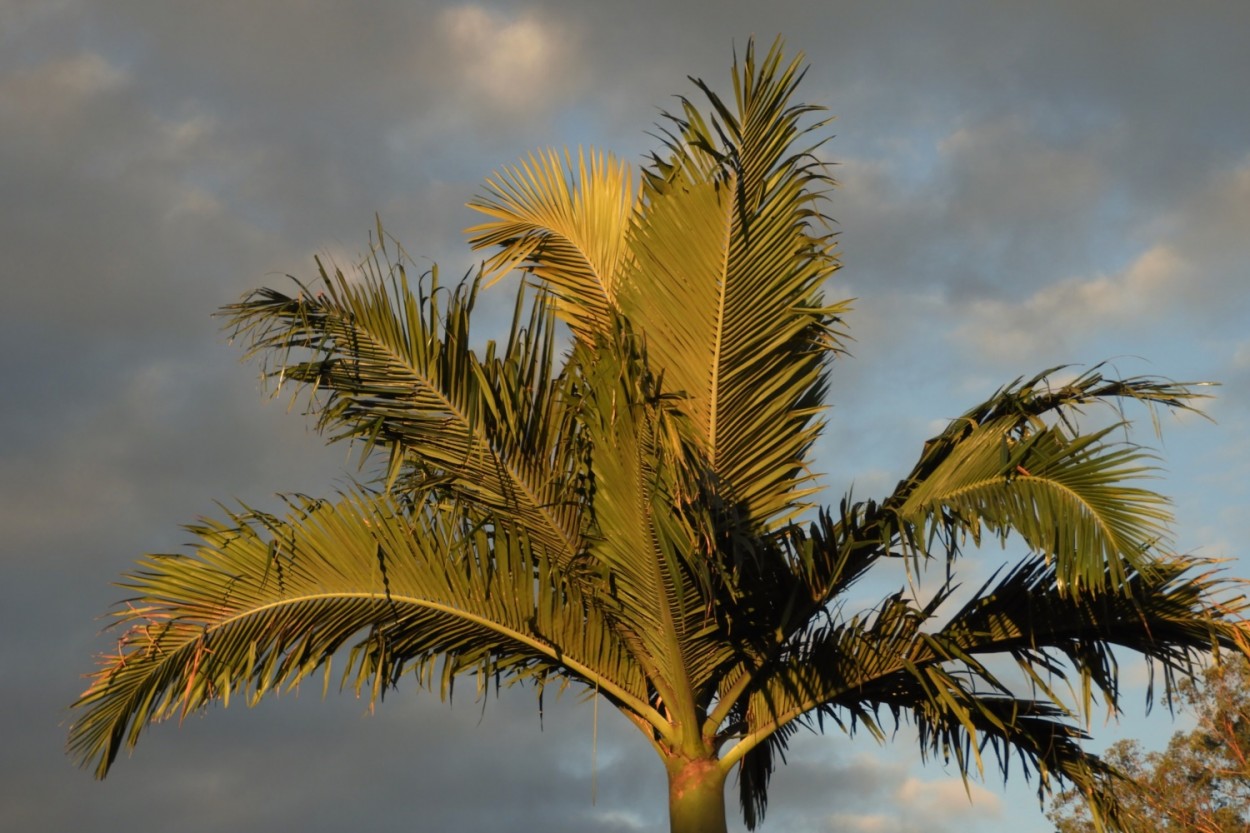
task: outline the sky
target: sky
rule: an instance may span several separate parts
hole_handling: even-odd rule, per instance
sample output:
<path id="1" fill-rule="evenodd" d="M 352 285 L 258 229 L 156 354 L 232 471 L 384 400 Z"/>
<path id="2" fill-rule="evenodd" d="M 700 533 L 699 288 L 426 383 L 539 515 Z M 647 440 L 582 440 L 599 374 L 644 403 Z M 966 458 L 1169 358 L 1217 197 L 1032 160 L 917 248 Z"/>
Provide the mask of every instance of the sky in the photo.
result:
<path id="1" fill-rule="evenodd" d="M 828 426 L 817 453 L 832 504 L 853 484 L 858 497 L 881 495 L 907 470 L 925 437 L 1009 380 L 1057 365 L 1110 361 L 1114 372 L 1222 382 L 1201 418 L 1164 419 L 1161 441 L 1142 412 L 1133 437 L 1158 448 L 1167 471 L 1154 486 L 1175 498 L 1177 548 L 1229 560 L 1228 570 L 1248 576 L 1250 428 L 1250 5 L 1243 2 L 684 2 L 234 2 L 0 0 L 0 378 L 0 703 L 0 816 L 11 829 L 111 831 L 133 826 L 198 831 L 456 830 L 625 831 L 664 829 L 664 769 L 628 723 L 570 693 L 539 710 L 529 689 L 447 703 L 411 684 L 391 694 L 374 714 L 352 697 L 309 691 L 155 727 L 103 783 L 75 768 L 63 752 L 69 709 L 97 653 L 112 646 L 101 616 L 125 594 L 112 583 L 143 553 L 178 551 L 190 537 L 180 526 L 234 499 L 264 506 L 278 492 L 329 494 L 355 470 L 340 448 L 326 448 L 301 415 L 264 395 L 256 365 L 244 364 L 210 313 L 254 287 L 314 276 L 316 254 L 349 264 L 366 249 L 376 213 L 416 259 L 458 276 L 475 264 L 460 231 L 474 220 L 464 206 L 491 172 L 539 148 L 594 146 L 638 163 L 657 142 L 648 132 L 696 76 L 727 90 L 734 46 L 781 35 L 811 63 L 800 96 L 835 115 L 825 153 L 840 183 L 827 208 L 839 224 L 843 266 L 827 293 L 854 299 L 852 358 L 835 367 Z M 834 735 L 800 737 L 774 783 L 764 831 L 1048 831 L 1029 783 L 962 783 L 939 764 L 920 767 L 906 730 L 891 745 Z M 1162 743 L 1175 724 L 1133 695 L 1120 722 L 1095 724 L 1096 746 L 1129 734 Z M 970 581 L 1003 563 L 1003 552 L 989 548 L 970 563 Z"/>

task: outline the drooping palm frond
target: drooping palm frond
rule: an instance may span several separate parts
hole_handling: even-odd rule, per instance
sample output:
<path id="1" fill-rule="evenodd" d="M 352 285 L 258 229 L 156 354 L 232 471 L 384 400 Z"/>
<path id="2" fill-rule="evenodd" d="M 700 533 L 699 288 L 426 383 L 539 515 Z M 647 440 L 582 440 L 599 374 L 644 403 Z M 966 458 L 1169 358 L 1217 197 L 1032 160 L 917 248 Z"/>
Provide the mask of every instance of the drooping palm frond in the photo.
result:
<path id="1" fill-rule="evenodd" d="M 1171 515 L 1166 498 L 1132 483 L 1156 472 L 1153 454 L 1127 441 L 1114 441 L 1113 433 L 1129 424 L 1123 421 L 1109 428 L 1083 433 L 1072 422 L 1082 406 L 1098 403 L 1115 407 L 1125 400 L 1192 410 L 1192 401 L 1201 397 L 1193 385 L 1142 377 L 1109 381 L 1095 368 L 1070 383 L 1052 386 L 1048 381 L 1054 370 L 1003 389 L 950 424 L 946 431 L 926 443 L 916 467 L 885 501 L 882 522 L 899 524 L 893 532 L 903 553 L 926 555 L 935 539 L 952 558 L 966 535 L 979 544 L 982 527 L 1003 538 L 1015 531 L 1029 547 L 1057 559 L 1063 588 L 1073 593 L 1122 587 L 1130 570 L 1148 570 L 1154 552 L 1167 551 Z"/>
<path id="2" fill-rule="evenodd" d="M 576 435 L 567 425 L 566 380 L 555 373 L 555 352 L 548 303 L 541 295 L 534 300 L 527 319 L 523 294 L 519 295 L 510 337 L 500 354 L 492 341 L 481 358 L 470 346 L 470 318 L 479 285 L 462 283 L 447 294 L 446 309 L 439 308 L 441 289 L 434 274 L 412 291 L 404 262 L 389 262 L 384 249 L 376 248 L 352 281 L 339 270 L 332 276 L 322 269 L 322 286 L 290 296 L 267 288 L 223 310 L 236 334 L 248 340 L 248 356 L 263 356 L 269 378 L 303 385 L 319 428 L 333 440 L 347 438 L 390 451 L 389 484 L 406 469 L 419 475 L 413 486 L 422 487 L 432 478 L 461 499 L 472 500 L 517 523 L 554 556 L 567 563 L 582 549 L 582 509 L 577 493 L 584 466 Z"/>
<path id="3" fill-rule="evenodd" d="M 739 806 L 743 816 L 743 820 L 748 830 L 755 830 L 763 820 L 768 806 L 769 790 L 772 774 L 786 763 L 786 750 L 790 741 L 801 727 L 801 722 L 796 720 L 779 727 L 777 731 L 743 755 L 738 765 L 737 775 L 738 779 Z"/>
<path id="4" fill-rule="evenodd" d="M 627 240 L 636 203 L 631 167 L 607 154 L 579 151 L 576 166 L 567 151 L 562 157 L 554 151 L 539 153 L 517 166 L 498 172 L 486 182 L 487 193 L 469 202 L 469 206 L 494 219 L 467 229 L 473 249 L 498 249 L 485 264 L 489 272 L 498 276 L 516 267 L 530 271 L 558 297 L 561 315 L 580 339 L 591 342 L 610 331 L 610 313 L 616 309 L 619 283 L 630 256 Z"/>
<path id="5" fill-rule="evenodd" d="M 1114 648 L 1131 651 L 1149 662 L 1152 669 L 1162 669 L 1163 698 L 1170 703 L 1177 690 L 1177 680 L 1194 676 L 1213 650 L 1246 651 L 1248 634 L 1242 620 L 1248 605 L 1244 583 L 1222 577 L 1215 562 L 1175 557 L 1157 560 L 1149 571 L 1129 573 L 1121 592 L 1104 593 L 1095 598 L 1065 592 L 1056 565 L 1037 555 L 1020 563 L 996 582 L 988 582 L 938 631 L 933 648 L 939 655 L 949 651 L 1010 654 L 1029 683 L 1053 700 L 1071 702 L 1073 712 L 1092 719 L 1096 689 L 1109 709 L 1119 710 L 1121 699 Z M 1076 675 L 1074 696 L 1066 697 L 1052 687 L 1069 679 L 1069 670 Z M 1154 698 L 1154 682 L 1147 689 L 1147 698 Z"/>
<path id="6" fill-rule="evenodd" d="M 900 592 L 885 599 L 874 611 L 853 617 L 840 627 L 830 623 L 812 626 L 802 638 L 792 640 L 765 666 L 743 675 L 742 683 L 733 687 L 720 702 L 716 714 L 724 723 L 713 728 L 724 743 L 732 744 L 721 756 L 722 767 L 739 767 L 739 801 L 750 828 L 761 820 L 766 809 L 769 776 L 796 728 L 806 726 L 822 727 L 826 717 L 849 732 L 861 725 L 881 740 L 885 736 L 871 704 L 849 700 L 837 710 L 825 705 L 822 698 L 835 691 L 855 691 L 863 682 L 894 673 L 930 611 L 917 606 Z"/>
<path id="7" fill-rule="evenodd" d="M 1150 455 L 1133 447 L 1104 443 L 1115 427 L 1073 438 L 1057 425 L 1017 434 L 1016 420 L 1006 417 L 972 427 L 912 489 L 897 510 L 901 521 L 915 529 L 914 540 L 924 541 L 944 533 L 979 540 L 982 526 L 1004 539 L 1013 531 L 1033 550 L 1045 553 L 1059 564 L 1061 586 L 1074 593 L 1102 590 L 1104 580 L 1113 588 L 1124 587 L 1129 570 L 1149 569 L 1154 549 L 1168 546 L 1170 514 L 1167 500 L 1154 492 L 1128 484 L 1153 471 Z"/>
<path id="8" fill-rule="evenodd" d="M 93 759 L 102 778 L 123 745 L 133 747 L 145 725 L 241 695 L 253 702 L 270 690 L 293 686 L 320 670 L 328 687 L 336 654 L 350 646 L 341 680 L 375 699 L 407 672 L 449 697 L 454 676 L 475 671 L 481 684 L 502 678 L 543 680 L 550 674 L 581 680 L 621 708 L 659 726 L 664 722 L 651 711 L 642 670 L 606 620 L 603 611 L 516 530 L 470 524 L 456 508 L 440 503 L 405 506 L 384 495 L 354 493 L 335 503 L 298 498 L 286 520 L 248 511 L 232 513 L 226 522 L 205 521 L 192 529 L 204 542 L 193 555 L 151 555 L 123 585 L 137 593 L 115 617 L 125 630 L 115 655 L 107 655 L 75 707 L 83 711 L 71 730 L 70 751 L 84 763 Z"/>
<path id="9" fill-rule="evenodd" d="M 1208 570 L 1191 574 L 1198 564 L 1190 559 L 1163 559 L 1148 573 L 1131 573 L 1122 591 L 1080 596 L 1061 591 L 1055 564 L 1037 555 L 981 589 L 940 627 L 926 627 L 949 594 L 945 588 L 920 607 L 900 591 L 870 613 L 833 624 L 815 624 L 791 641 L 773 664 L 755 674 L 726 730 L 737 740 L 722 759 L 752 767 L 756 746 L 777 745 L 771 733 L 789 722 L 829 719 L 851 732 L 860 726 L 883 739 L 880 712 L 917 723 L 925 751 L 951 758 L 966 776 L 980 770 L 983 747 L 991 745 L 1004 779 L 1009 761 L 1017 754 L 1026 774 L 1039 775 L 1046 790 L 1052 775 L 1093 791 L 1106 788 L 1097 759 L 1081 751 L 1082 723 L 1092 718 L 1095 690 L 1113 710 L 1122 703 L 1114 649 L 1130 650 L 1163 669 L 1164 696 L 1171 698 L 1176 679 L 1192 676 L 1212 650 L 1247 651 L 1243 586 Z M 983 662 L 998 655 L 1015 658 L 1021 678 L 1007 681 Z M 762 787 L 741 797 L 762 811 Z M 1113 803 L 1103 809 L 1114 817 Z"/>
<path id="10" fill-rule="evenodd" d="M 917 697 L 915 692 L 901 694 L 899 701 L 911 703 L 898 709 L 909 709 L 918 729 L 922 757 L 956 763 L 966 777 L 970 761 L 982 759 L 988 747 L 1001 767 L 1004 775 L 1013 757 L 1026 772 L 1037 773 L 1039 800 L 1048 794 L 1056 780 L 1080 789 L 1096 818 L 1114 830 L 1141 832 L 1122 808 L 1118 795 L 1124 777 L 1082 745 L 1090 736 L 1064 719 L 1063 712 L 1044 702 L 1003 696 L 973 696 L 961 679 L 932 667 L 922 691 L 928 698 Z"/>

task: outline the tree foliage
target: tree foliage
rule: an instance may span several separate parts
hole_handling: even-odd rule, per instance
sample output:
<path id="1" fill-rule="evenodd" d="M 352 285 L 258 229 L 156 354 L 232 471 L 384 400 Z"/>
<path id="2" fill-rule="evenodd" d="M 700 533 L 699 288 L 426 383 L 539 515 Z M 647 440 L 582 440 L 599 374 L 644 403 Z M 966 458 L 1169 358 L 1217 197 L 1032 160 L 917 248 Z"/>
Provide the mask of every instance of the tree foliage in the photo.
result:
<path id="1" fill-rule="evenodd" d="M 669 774 L 672 830 L 724 830 L 723 787 L 735 771 L 743 818 L 754 828 L 767 807 L 769 779 L 798 729 L 866 731 L 885 741 L 899 724 L 914 725 L 921 755 L 949 762 L 967 777 L 1019 767 L 1046 795 L 1057 779 L 1082 791 L 1101 820 L 1123 824 L 1113 769 L 1083 747 L 1085 718 L 1121 698 L 1114 650 L 1136 651 L 1159 666 L 1166 696 L 1217 647 L 1244 648 L 1240 589 L 1206 562 L 1170 551 L 1168 501 L 1143 485 L 1156 467 L 1150 452 L 1128 440 L 1122 408 L 1192 409 L 1198 388 L 1157 378 L 1110 379 L 1099 366 L 1074 376 L 1057 368 L 1004 385 L 925 443 L 895 489 L 875 499 L 819 503 L 812 448 L 822 429 L 829 373 L 842 361 L 848 303 L 823 297 L 839 264 L 825 202 L 833 182 L 819 156 L 820 108 L 793 101 L 804 67 L 775 44 L 761 59 L 749 43 L 725 98 L 705 84 L 661 125 L 661 145 L 640 171 L 600 151 L 541 152 L 488 178 L 469 243 L 489 254 L 480 273 L 447 287 L 434 271 L 414 278 L 403 250 L 381 232 L 358 269 L 321 268 L 316 284 L 256 290 L 223 313 L 278 389 L 294 385 L 326 439 L 359 444 L 363 479 L 330 500 L 293 496 L 281 517 L 243 506 L 190 527 L 201 543 L 190 553 L 150 555 L 124 580 L 134 597 L 116 612 L 122 635 L 77 702 L 69 752 L 101 777 L 148 724 L 242 697 L 249 702 L 314 676 L 378 698 L 408 677 L 450 698 L 456 678 L 475 674 L 482 685 L 573 683 L 622 711 L 657 752 Z M 475 304 L 484 284 L 510 270 L 524 273 L 511 325 L 498 341 L 474 338 Z M 968 550 L 1012 537 L 1029 553 L 956 603 L 956 575 Z M 862 610 L 851 608 L 852 589 L 870 572 L 899 586 Z M 1083 432 L 1081 412 L 1109 405 L 1112 427 Z"/>
<path id="2" fill-rule="evenodd" d="M 1250 830 L 1250 665 L 1239 658 L 1208 669 L 1201 682 L 1187 681 L 1178 688 L 1181 707 L 1196 723 L 1192 729 L 1175 732 L 1164 750 L 1147 752 L 1137 740 L 1122 740 L 1109 747 L 1103 758 L 1129 780 L 1122 788 L 1121 804 L 1144 828 L 1164 833 L 1245 833 Z M 1070 790 L 1058 794 L 1048 815 L 1059 833 L 1093 833 L 1097 828 L 1080 795 Z"/>

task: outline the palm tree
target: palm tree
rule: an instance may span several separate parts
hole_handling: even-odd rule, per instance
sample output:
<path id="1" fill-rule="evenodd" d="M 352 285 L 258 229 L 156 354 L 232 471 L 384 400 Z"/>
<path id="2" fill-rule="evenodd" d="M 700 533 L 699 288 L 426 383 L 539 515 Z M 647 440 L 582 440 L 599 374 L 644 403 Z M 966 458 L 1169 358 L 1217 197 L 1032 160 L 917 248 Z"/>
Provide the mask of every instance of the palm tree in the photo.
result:
<path id="1" fill-rule="evenodd" d="M 844 302 L 826 303 L 821 289 L 839 266 L 821 202 L 832 181 L 815 154 L 816 108 L 792 102 L 803 59 L 785 60 L 779 42 L 759 62 L 752 44 L 734 64 L 732 99 L 697 81 L 707 112 L 683 98 L 641 175 L 605 153 L 542 153 L 494 175 L 473 205 L 487 219 L 469 231 L 474 248 L 494 251 L 473 279 L 444 288 L 433 271 L 411 283 L 405 254 L 380 231 L 369 256 L 351 276 L 320 265 L 320 286 L 258 290 L 223 312 L 278 385 L 299 385 L 327 438 L 360 443 L 368 478 L 329 500 L 292 496 L 284 518 L 242 507 L 191 527 L 202 543 L 190 554 L 148 556 L 126 580 L 135 597 L 115 614 L 125 633 L 78 701 L 69 752 L 101 776 L 147 724 L 237 697 L 250 702 L 316 674 L 377 698 L 407 675 L 449 697 L 455 677 L 475 673 L 484 684 L 574 682 L 623 712 L 657 752 L 668 772 L 673 833 L 725 830 L 725 781 L 735 769 L 743 816 L 753 829 L 765 813 L 769 778 L 798 728 L 864 730 L 882 739 L 899 723 L 912 725 L 921 751 L 977 778 L 990 750 L 1004 778 L 1013 758 L 1046 795 L 1056 780 L 1082 791 L 1100 817 L 1117 826 L 1116 772 L 1083 748 L 1083 722 L 1099 705 L 1119 706 L 1116 650 L 1152 660 L 1166 695 L 1221 649 L 1244 650 L 1243 601 L 1208 562 L 1169 552 L 1167 500 L 1137 484 L 1154 460 L 1113 426 L 1083 432 L 1076 415 L 1100 403 L 1191 410 L 1196 386 L 1149 378 L 1108 379 L 1099 367 L 1064 382 L 1052 371 L 1006 385 L 925 443 L 914 466 L 884 498 L 819 507 L 811 462 L 830 368 L 842 354 Z M 474 345 L 469 327 L 481 283 L 513 269 L 525 273 L 507 340 Z M 958 602 L 954 576 L 966 548 L 1013 533 L 1030 553 Z M 873 569 L 894 567 L 898 589 L 867 610 L 846 610 L 848 590 Z"/>

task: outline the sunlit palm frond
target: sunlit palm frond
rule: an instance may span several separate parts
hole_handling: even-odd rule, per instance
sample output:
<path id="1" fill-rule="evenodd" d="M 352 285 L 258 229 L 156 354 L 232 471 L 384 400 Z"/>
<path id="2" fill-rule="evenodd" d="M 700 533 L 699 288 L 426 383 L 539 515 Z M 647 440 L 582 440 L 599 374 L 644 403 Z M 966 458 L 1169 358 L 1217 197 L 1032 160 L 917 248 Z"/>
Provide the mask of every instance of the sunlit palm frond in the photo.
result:
<path id="1" fill-rule="evenodd" d="M 687 101 L 683 116 L 671 116 L 670 157 L 654 162 L 632 240 L 635 254 L 629 279 L 622 282 L 620 307 L 638 331 L 645 334 L 653 362 L 664 369 L 669 388 L 685 395 L 682 408 L 690 417 L 724 498 L 759 525 L 780 525 L 795 511 L 810 487 L 807 453 L 816 435 L 828 361 L 839 345 L 835 318 L 847 305 L 825 305 L 822 284 L 837 268 L 831 236 L 814 234 L 811 225 L 825 221 L 817 206 L 831 182 L 809 148 L 795 147 L 808 130 L 800 122 L 813 108 L 789 102 L 800 73 L 801 57 L 782 70 L 778 47 L 757 67 L 751 46 L 743 66 L 735 66 L 736 112 L 703 86 L 716 112 L 709 123 Z"/>
<path id="2" fill-rule="evenodd" d="M 650 375 L 640 341 L 623 327 L 616 332 L 617 344 L 594 351 L 596 357 L 574 362 L 585 371 L 586 436 L 594 449 L 591 486 L 594 510 L 593 537 L 587 556 L 604 577 L 613 601 L 612 616 L 651 675 L 670 712 L 683 714 L 693 722 L 696 704 L 693 682 L 727 650 L 707 634 L 712 623 L 705 581 L 699 576 L 707 555 L 687 517 L 676 511 L 692 497 L 682 493 L 680 432 L 672 425 L 673 414 L 663 406 L 658 379 Z"/>
<path id="3" fill-rule="evenodd" d="M 518 166 L 505 169 L 486 181 L 487 193 L 469 202 L 469 206 L 494 219 L 467 229 L 473 249 L 498 248 L 487 262 L 488 272 L 498 275 L 517 267 L 530 271 L 557 296 L 562 317 L 581 339 L 590 341 L 609 330 L 609 312 L 615 308 L 618 283 L 629 257 L 627 238 L 636 203 L 631 167 L 607 154 L 579 151 L 575 164 L 567 150 L 562 157 L 553 150 L 533 155 Z"/>
<path id="4" fill-rule="evenodd" d="M 1006 417 L 973 427 L 945 452 L 943 459 L 914 484 L 898 510 L 899 518 L 916 529 L 915 540 L 923 541 L 949 530 L 954 537 L 966 534 L 979 541 L 982 526 L 1005 539 L 1010 532 L 1018 533 L 1030 548 L 1055 558 L 1062 586 L 1074 593 L 1124 586 L 1129 570 L 1148 568 L 1153 548 L 1167 547 L 1171 515 L 1165 497 L 1128 483 L 1152 472 L 1151 456 L 1131 446 L 1104 443 L 1113 428 L 1073 438 L 1057 425 L 1018 435 L 1014 418 Z"/>
<path id="5" fill-rule="evenodd" d="M 70 751 L 84 762 L 94 759 L 101 778 L 122 746 L 133 746 L 145 725 L 241 695 L 253 702 L 269 691 L 294 685 L 320 670 L 328 687 L 336 654 L 343 663 L 342 683 L 377 698 L 406 672 L 449 697 L 452 677 L 475 670 L 481 683 L 502 678 L 543 680 L 550 673 L 581 680 L 625 710 L 650 717 L 642 672 L 605 620 L 602 611 L 521 536 L 506 527 L 471 524 L 454 508 L 436 504 L 407 508 L 384 496 L 356 493 L 335 503 L 298 499 L 285 520 L 250 511 L 232 513 L 226 522 L 206 521 L 192 529 L 204 542 L 193 555 L 151 555 L 124 585 L 137 593 L 115 617 L 125 630 L 115 655 L 106 655 L 76 707 L 82 710 L 71 731 Z"/>
<path id="6" fill-rule="evenodd" d="M 719 336 L 724 286 L 724 272 L 729 249 L 731 197 L 713 181 L 689 179 L 674 185 L 666 196 L 652 195 L 631 240 L 636 268 L 623 283 L 620 296 L 622 310 L 637 330 L 648 335 L 648 348 L 657 366 L 665 369 L 667 387 L 683 396 L 682 407 L 698 430 L 698 439 L 708 444 L 713 430 L 714 412 L 712 395 L 716 369 L 711 366 Z"/>
<path id="7" fill-rule="evenodd" d="M 1132 483 L 1155 472 L 1153 455 L 1133 444 L 1114 441 L 1113 432 L 1127 423 L 1081 434 L 1072 421 L 1083 405 L 1128 399 L 1186 409 L 1197 395 L 1190 386 L 1151 379 L 1107 380 L 1096 369 L 1068 384 L 1050 386 L 1046 374 L 1004 389 L 951 424 L 946 431 L 928 442 L 912 473 L 884 503 L 901 525 L 896 531 L 905 552 L 926 554 L 936 538 L 953 557 L 964 534 L 979 542 L 982 527 L 1003 538 L 1016 531 L 1030 548 L 1056 558 L 1063 587 L 1073 593 L 1122 587 L 1130 570 L 1148 569 L 1153 551 L 1167 548 L 1171 515 L 1166 498 Z"/>
<path id="8" fill-rule="evenodd" d="M 412 291 L 403 262 L 384 261 L 385 251 L 377 248 L 352 281 L 339 270 L 332 276 L 322 270 L 322 287 L 289 296 L 271 289 L 261 290 L 224 310 L 237 335 L 249 340 L 249 356 L 263 356 L 266 373 L 279 387 L 289 381 L 302 385 L 320 429 L 332 439 L 362 440 L 366 453 L 376 445 L 390 451 L 390 483 L 407 467 L 435 479 L 458 495 L 508 515 L 559 559 L 570 560 L 581 548 L 582 507 L 575 493 L 581 465 L 575 434 L 566 430 L 566 380 L 554 374 L 555 352 L 549 311 L 541 294 L 533 303 L 527 321 L 523 296 L 519 296 L 511 335 L 501 354 L 490 341 L 483 359 L 470 347 L 470 319 L 478 284 L 461 284 L 449 292 L 439 287 L 435 275 Z"/>

